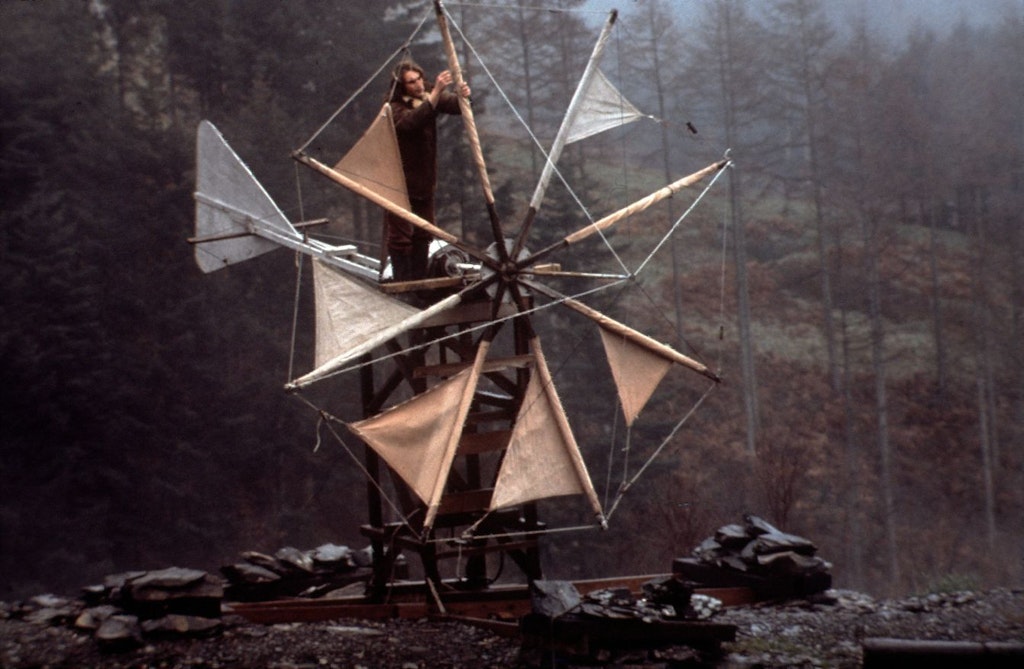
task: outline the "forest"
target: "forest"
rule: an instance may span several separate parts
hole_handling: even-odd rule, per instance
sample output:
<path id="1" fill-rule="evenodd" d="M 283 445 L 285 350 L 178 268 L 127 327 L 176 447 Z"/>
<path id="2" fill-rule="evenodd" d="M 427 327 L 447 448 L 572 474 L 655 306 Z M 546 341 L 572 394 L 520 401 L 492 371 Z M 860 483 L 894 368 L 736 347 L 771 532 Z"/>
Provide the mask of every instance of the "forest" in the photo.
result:
<path id="1" fill-rule="evenodd" d="M 960 23 L 944 34 L 917 28 L 896 40 L 879 38 L 865 24 L 839 25 L 818 0 L 702 0 L 695 21 L 683 21 L 671 0 L 634 0 L 620 19 L 602 70 L 632 103 L 651 116 L 566 152 L 560 169 L 592 213 L 604 214 L 729 153 L 735 164 L 678 229 L 669 248 L 629 290 L 596 297 L 594 305 L 684 352 L 711 358 L 724 378 L 624 500 L 610 529 L 553 536 L 545 542 L 545 573 L 556 579 L 663 571 L 717 528 L 751 512 L 814 542 L 832 566 L 835 585 L 880 595 L 1022 583 L 1024 563 L 1024 16 L 1018 6 L 993 25 Z M 115 572 L 177 565 L 216 570 L 243 551 L 339 544 L 362 547 L 366 485 L 350 451 L 321 439 L 316 415 L 282 388 L 312 357 L 309 277 L 286 250 L 204 276 L 191 249 L 197 123 L 211 119 L 293 220 L 328 217 L 330 234 L 379 253 L 379 210 L 300 169 L 288 156 L 351 97 L 352 105 L 310 149 L 335 158 L 357 139 L 384 98 L 387 65 L 432 6 L 423 0 L 372 2 L 185 0 L 94 0 L 80 3 L 2 1 L 0 180 L 0 600 L 75 590 Z M 550 142 L 605 16 L 586 11 L 582 0 L 508 1 L 450 4 L 450 12 L 476 48 L 462 52 L 500 207 L 513 220 L 529 195 L 544 157 L 502 103 L 506 97 L 545 147 Z M 567 411 L 596 482 L 612 481 L 612 459 L 626 438 L 612 402 L 595 399 L 609 375 L 579 324 L 559 313 L 543 320 Z M 466 238 L 480 238 L 488 228 L 457 122 L 443 125 L 438 224 Z M 651 451 L 701 396 L 699 382 L 672 377 L 627 441 Z M 633 260 L 690 205 L 693 193 L 616 232 L 611 241 L 623 258 Z M 552 188 L 537 245 L 586 221 L 568 187 Z M 444 65 L 435 29 L 423 31 L 407 52 L 433 73 Z M 331 402 L 350 415 L 358 411 L 358 383 L 352 378 L 331 387 Z M 596 243 L 562 258 L 564 265 L 599 271 Z M 541 507 L 552 520 L 571 514 L 556 501 Z"/>

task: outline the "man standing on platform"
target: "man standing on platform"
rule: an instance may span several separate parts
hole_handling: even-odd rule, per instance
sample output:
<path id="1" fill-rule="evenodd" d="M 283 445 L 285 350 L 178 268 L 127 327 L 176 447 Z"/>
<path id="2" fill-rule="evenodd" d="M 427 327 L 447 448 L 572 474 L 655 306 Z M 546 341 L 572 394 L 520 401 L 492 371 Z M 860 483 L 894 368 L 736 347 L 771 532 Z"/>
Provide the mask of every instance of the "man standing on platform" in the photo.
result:
<path id="1" fill-rule="evenodd" d="M 436 118 L 439 113 L 460 114 L 459 100 L 456 94 L 446 90 L 453 82 L 452 73 L 446 70 L 437 75 L 433 86 L 428 87 L 423 69 L 411 61 L 406 61 L 397 66 L 390 102 L 412 212 L 431 223 L 435 221 L 434 202 L 437 178 L 437 137 Z M 430 234 L 398 216 L 385 211 L 387 231 L 387 249 L 391 260 L 393 277 L 397 282 L 426 278 Z M 470 94 L 469 86 L 463 82 L 457 95 L 468 98 Z"/>

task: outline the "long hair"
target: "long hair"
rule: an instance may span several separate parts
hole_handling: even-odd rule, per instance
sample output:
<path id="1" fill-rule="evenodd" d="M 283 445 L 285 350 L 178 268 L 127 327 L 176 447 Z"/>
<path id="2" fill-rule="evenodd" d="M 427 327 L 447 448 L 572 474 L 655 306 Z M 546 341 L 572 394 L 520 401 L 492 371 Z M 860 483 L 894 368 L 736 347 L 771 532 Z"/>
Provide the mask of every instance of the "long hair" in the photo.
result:
<path id="1" fill-rule="evenodd" d="M 387 99 L 389 101 L 400 101 L 405 94 L 404 83 L 404 75 L 408 72 L 412 71 L 417 73 L 423 78 L 425 91 L 429 93 L 433 87 L 432 83 L 427 80 L 425 72 L 422 67 L 410 60 L 405 60 L 397 65 L 392 74 L 392 78 L 390 90 Z"/>

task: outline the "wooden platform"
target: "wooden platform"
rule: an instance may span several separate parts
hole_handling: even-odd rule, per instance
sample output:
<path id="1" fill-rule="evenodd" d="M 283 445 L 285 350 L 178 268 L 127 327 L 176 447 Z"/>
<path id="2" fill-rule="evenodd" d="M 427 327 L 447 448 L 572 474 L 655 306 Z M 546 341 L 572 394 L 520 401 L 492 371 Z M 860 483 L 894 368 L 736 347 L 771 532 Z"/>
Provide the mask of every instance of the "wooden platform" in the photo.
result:
<path id="1" fill-rule="evenodd" d="M 481 590 L 458 590 L 455 586 L 439 594 L 443 611 L 423 582 L 397 583 L 391 590 L 387 602 L 374 602 L 363 596 L 339 597 L 316 599 L 291 598 L 264 602 L 230 602 L 224 604 L 224 613 L 238 615 L 255 623 L 270 624 L 289 622 L 312 622 L 348 618 L 381 620 L 394 618 L 416 619 L 439 615 L 484 620 L 516 622 L 531 612 L 530 590 L 524 585 L 494 586 Z M 644 582 L 669 576 L 665 574 L 653 574 L 573 581 L 581 595 L 603 589 L 626 588 L 638 595 Z M 754 592 L 746 588 L 708 588 L 694 591 L 721 600 L 725 607 L 755 602 Z"/>

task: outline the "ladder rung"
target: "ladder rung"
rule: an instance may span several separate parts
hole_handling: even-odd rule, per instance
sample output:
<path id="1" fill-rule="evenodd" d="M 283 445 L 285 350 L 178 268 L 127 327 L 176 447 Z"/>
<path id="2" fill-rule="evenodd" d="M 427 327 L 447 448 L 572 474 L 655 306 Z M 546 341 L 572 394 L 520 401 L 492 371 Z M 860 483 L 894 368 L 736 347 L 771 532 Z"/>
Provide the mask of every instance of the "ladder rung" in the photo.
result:
<path id="1" fill-rule="evenodd" d="M 511 431 L 503 430 L 501 431 L 475 433 L 464 433 L 460 440 L 459 445 L 458 454 L 463 455 L 472 455 L 503 450 L 507 448 L 511 435 Z"/>

